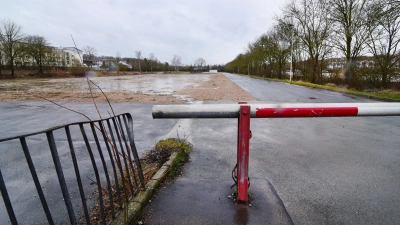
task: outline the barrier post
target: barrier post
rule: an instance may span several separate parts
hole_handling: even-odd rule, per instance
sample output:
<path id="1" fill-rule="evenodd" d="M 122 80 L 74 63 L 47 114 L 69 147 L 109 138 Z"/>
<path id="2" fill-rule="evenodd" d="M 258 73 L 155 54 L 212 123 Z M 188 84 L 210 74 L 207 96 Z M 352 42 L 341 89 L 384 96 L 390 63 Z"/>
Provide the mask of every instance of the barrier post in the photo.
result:
<path id="1" fill-rule="evenodd" d="M 248 176 L 249 154 L 249 150 L 250 128 L 250 106 L 246 105 L 247 106 L 240 106 L 240 109 L 238 119 L 238 142 L 237 147 L 238 145 L 237 163 L 238 197 L 238 201 L 247 202 L 248 198 L 248 194 L 249 180 Z"/>

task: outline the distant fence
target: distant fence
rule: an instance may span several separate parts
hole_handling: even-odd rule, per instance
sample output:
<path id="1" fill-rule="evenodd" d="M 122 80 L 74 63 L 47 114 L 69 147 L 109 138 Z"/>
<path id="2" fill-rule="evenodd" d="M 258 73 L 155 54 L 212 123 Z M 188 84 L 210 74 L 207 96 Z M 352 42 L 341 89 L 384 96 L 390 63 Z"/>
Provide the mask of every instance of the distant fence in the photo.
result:
<path id="1" fill-rule="evenodd" d="M 0 139 L 0 188 L 3 201 L 0 205 L 0 224 L 7 224 L 6 217 L 13 224 L 21 223 L 26 224 L 42 224 L 47 220 L 48 224 L 72 223 L 70 224 L 84 223 L 88 224 L 95 223 L 107 224 L 113 220 L 140 188 L 144 187 L 143 180 L 143 175 L 133 137 L 133 123 L 131 114 L 127 113 L 101 120 L 73 123 L 52 128 L 42 131 L 4 139 Z"/>

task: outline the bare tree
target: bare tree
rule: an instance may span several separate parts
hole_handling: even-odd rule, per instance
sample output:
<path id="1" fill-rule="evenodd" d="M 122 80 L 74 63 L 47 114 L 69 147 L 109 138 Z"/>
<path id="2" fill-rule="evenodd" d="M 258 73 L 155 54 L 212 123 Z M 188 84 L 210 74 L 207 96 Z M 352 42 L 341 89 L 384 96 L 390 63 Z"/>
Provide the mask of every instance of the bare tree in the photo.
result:
<path id="1" fill-rule="evenodd" d="M 394 9 L 395 5 L 389 4 L 389 0 L 379 0 L 378 4 L 370 12 L 368 27 L 368 37 L 369 39 L 367 43 L 370 53 L 372 53 L 379 67 L 379 73 L 381 76 L 381 85 L 386 88 L 391 78 L 395 71 L 400 59 L 400 54 L 398 50 L 400 42 L 400 14 Z"/>
<path id="2" fill-rule="evenodd" d="M 274 38 L 272 37 L 270 33 L 266 34 L 263 34 L 260 38 L 260 44 L 262 48 L 261 51 L 261 57 L 263 61 L 265 61 L 266 65 L 265 63 L 266 75 L 270 74 L 271 78 L 272 78 L 272 70 L 274 65 L 276 61 L 275 57 L 275 52 L 278 51 L 279 46 L 278 45 Z"/>
<path id="3" fill-rule="evenodd" d="M 0 41 L 0 77 L 2 74 L 3 60 L 3 55 L 4 57 L 2 46 Z"/>
<path id="4" fill-rule="evenodd" d="M 89 60 L 90 60 L 96 57 L 97 52 L 95 48 L 90 46 L 84 46 L 82 49 L 84 53 L 84 58 L 88 59 Z"/>
<path id="5" fill-rule="evenodd" d="M 333 22 L 334 28 L 332 31 L 335 36 L 332 40 L 332 42 L 341 53 L 346 57 L 347 65 L 344 75 L 346 80 L 348 80 L 350 75 L 350 68 L 352 63 L 362 52 L 365 48 L 368 37 L 368 30 L 366 26 L 368 18 L 368 4 L 369 0 L 329 0 L 329 7 L 325 7 L 329 12 L 330 18 Z"/>
<path id="6" fill-rule="evenodd" d="M 21 27 L 14 22 L 10 20 L 3 20 L 1 24 L 0 31 L 0 44 L 2 49 L 4 53 L 4 55 L 8 63 L 11 68 L 11 74 L 12 78 L 15 78 L 14 69 L 14 64 L 19 55 L 23 53 L 24 49 L 24 45 L 23 40 L 24 42 L 25 36 L 21 31 Z"/>
<path id="7" fill-rule="evenodd" d="M 265 47 L 264 49 L 264 42 L 263 44 L 262 39 L 260 36 L 255 42 L 251 43 L 248 44 L 248 49 L 249 59 L 248 70 L 250 70 L 250 65 L 252 70 L 252 71 L 257 70 L 258 75 L 266 62 L 264 54 L 266 49 Z"/>
<path id="8" fill-rule="evenodd" d="M 155 63 L 157 63 L 157 59 L 153 53 L 150 53 L 149 57 L 149 61 L 151 70 L 152 73 L 153 65 Z"/>
<path id="9" fill-rule="evenodd" d="M 117 63 L 116 61 L 117 65 L 121 60 L 121 53 L 119 52 L 116 53 L 116 57 Z"/>
<path id="10" fill-rule="evenodd" d="M 201 72 L 203 70 L 203 66 L 206 64 L 206 60 L 204 60 L 204 59 L 200 57 L 201 58 L 198 58 L 195 62 L 195 66 L 200 68 Z"/>
<path id="11" fill-rule="evenodd" d="M 286 64 L 288 60 L 290 55 L 291 45 L 291 37 L 290 39 L 291 27 L 285 22 L 280 22 L 279 24 L 275 26 L 273 30 L 272 30 L 267 34 L 270 36 L 270 40 L 274 43 L 273 47 L 274 45 L 273 51 L 269 52 L 269 54 L 271 54 L 274 59 L 278 77 L 280 79 L 282 79 L 283 71 Z"/>
<path id="12" fill-rule="evenodd" d="M 49 42 L 43 37 L 41 36 L 33 35 L 27 37 L 26 40 L 27 43 L 25 52 L 34 59 L 36 63 L 39 67 L 39 73 L 43 74 L 43 65 L 45 61 L 47 56 L 51 53 L 51 50 Z"/>
<path id="13" fill-rule="evenodd" d="M 141 64 L 142 55 L 141 51 L 135 51 L 135 54 L 138 61 L 138 71 L 141 71 L 141 65 L 140 62 Z"/>
<path id="14" fill-rule="evenodd" d="M 315 83 L 317 78 L 321 75 L 321 63 L 329 53 L 331 49 L 329 42 L 330 33 L 332 32 L 332 22 L 325 10 L 328 6 L 328 2 L 324 0 L 301 0 L 299 5 L 294 1 L 289 4 L 286 12 L 289 17 L 293 17 L 297 26 L 297 30 L 296 32 L 309 58 L 311 78 L 311 82 Z"/>
<path id="15" fill-rule="evenodd" d="M 181 66 L 181 57 L 176 55 L 174 55 L 172 60 L 171 63 L 174 67 L 176 72 L 177 71 L 180 69 L 177 67 Z"/>

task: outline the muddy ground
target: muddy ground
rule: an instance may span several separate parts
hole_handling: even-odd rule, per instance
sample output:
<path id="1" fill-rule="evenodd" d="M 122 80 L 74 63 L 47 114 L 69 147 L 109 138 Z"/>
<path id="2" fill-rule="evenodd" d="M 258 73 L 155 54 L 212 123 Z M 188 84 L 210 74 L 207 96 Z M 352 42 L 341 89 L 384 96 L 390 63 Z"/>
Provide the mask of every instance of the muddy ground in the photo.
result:
<path id="1" fill-rule="evenodd" d="M 96 102 L 103 102 L 107 100 L 98 87 L 105 93 L 110 102 L 151 103 L 183 103 L 201 101 L 255 101 L 253 97 L 222 74 L 156 74 L 98 77 L 94 73 L 86 78 L 33 79 L 5 80 L 0 81 L 0 101 L 44 101 L 49 100 L 57 102 L 92 102 L 92 95 Z M 89 81 L 93 81 L 96 85 L 93 84 Z"/>

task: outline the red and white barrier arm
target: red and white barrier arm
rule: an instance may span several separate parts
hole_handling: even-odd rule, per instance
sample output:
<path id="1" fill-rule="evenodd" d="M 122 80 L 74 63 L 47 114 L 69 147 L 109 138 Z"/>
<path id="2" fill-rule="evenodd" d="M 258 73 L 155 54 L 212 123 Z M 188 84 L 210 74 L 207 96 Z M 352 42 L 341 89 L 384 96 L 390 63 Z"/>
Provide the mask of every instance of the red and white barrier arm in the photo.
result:
<path id="1" fill-rule="evenodd" d="M 248 104 L 251 109 L 251 118 L 271 118 L 294 117 L 343 117 L 366 116 L 400 116 L 400 103 L 283 103 L 281 104 L 276 103 L 272 104 Z M 195 104 L 193 105 L 154 105 L 152 114 L 154 119 L 159 118 L 238 118 L 238 113 L 242 105 L 236 104 Z"/>

